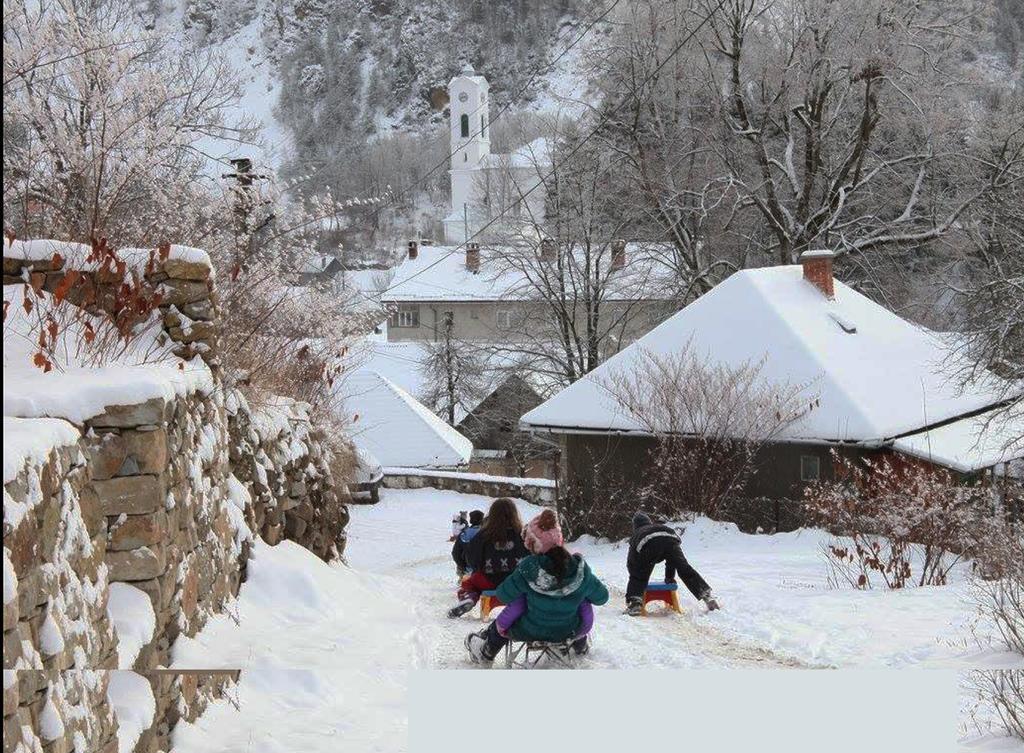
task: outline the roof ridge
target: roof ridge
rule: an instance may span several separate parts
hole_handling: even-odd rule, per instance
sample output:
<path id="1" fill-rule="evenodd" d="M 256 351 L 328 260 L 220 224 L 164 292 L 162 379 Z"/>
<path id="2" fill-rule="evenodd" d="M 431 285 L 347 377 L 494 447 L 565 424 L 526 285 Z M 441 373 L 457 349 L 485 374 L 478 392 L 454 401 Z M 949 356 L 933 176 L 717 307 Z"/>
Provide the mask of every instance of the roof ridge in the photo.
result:
<path id="1" fill-rule="evenodd" d="M 451 432 L 466 440 L 472 447 L 472 442 L 454 428 L 435 415 L 414 397 L 379 372 L 371 369 L 367 370 L 382 381 L 384 385 L 409 407 L 419 420 L 429 429 L 442 439 L 449 448 L 461 455 L 461 450 L 452 443 L 446 433 Z M 442 432 L 438 430 L 437 424 L 444 428 Z"/>
<path id="2" fill-rule="evenodd" d="M 837 427 L 837 436 L 842 436 L 851 423 L 851 418 L 855 417 L 870 425 L 870 416 L 865 414 L 858 402 L 851 397 L 845 383 L 840 377 L 845 376 L 842 371 L 836 371 L 829 363 L 828 358 L 823 358 L 808 340 L 804 332 L 792 325 L 789 318 L 782 313 L 773 297 L 766 294 L 757 284 L 753 285 L 762 300 L 782 326 L 783 330 L 798 344 L 805 358 L 819 368 L 819 382 L 827 378 L 837 387 L 849 409 L 844 411 L 846 426 L 841 430 Z M 834 309 L 835 299 L 826 301 L 822 314 L 827 316 L 827 312 Z M 854 293 L 846 284 L 834 279 L 836 288 L 841 288 Z M 800 270 L 798 265 L 777 265 L 777 268 Z M 803 280 L 801 271 L 801 281 L 820 295 L 820 291 L 811 283 Z M 819 389 L 818 398 L 822 395 Z"/>

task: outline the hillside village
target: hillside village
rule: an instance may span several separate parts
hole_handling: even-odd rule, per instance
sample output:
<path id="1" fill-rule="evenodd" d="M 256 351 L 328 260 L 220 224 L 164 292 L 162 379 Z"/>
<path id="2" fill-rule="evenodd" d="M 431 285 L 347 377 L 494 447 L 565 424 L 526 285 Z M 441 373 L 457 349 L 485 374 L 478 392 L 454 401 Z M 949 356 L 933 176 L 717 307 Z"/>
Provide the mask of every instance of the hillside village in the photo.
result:
<path id="1" fill-rule="evenodd" d="M 42 7 L 17 0 L 5 4 L 4 319 L 4 753 L 412 750 L 416 669 L 661 670 L 687 684 L 687 670 L 811 670 L 853 678 L 858 670 L 932 670 L 959 700 L 951 751 L 1024 751 L 1024 63 L 1024 17 L 1004 0 L 983 0 L 970 16 L 901 0 L 772 2 L 454 2 L 173 3 L 145 8 L 120 0 Z"/>

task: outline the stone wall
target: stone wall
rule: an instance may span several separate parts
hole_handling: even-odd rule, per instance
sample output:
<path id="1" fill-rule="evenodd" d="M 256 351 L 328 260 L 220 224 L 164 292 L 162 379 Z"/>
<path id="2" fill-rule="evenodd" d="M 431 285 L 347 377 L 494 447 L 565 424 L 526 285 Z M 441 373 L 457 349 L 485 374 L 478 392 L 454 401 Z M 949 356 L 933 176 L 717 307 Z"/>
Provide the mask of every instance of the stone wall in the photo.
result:
<path id="1" fill-rule="evenodd" d="M 203 671 L 151 670 L 142 673 L 150 683 L 155 702 L 153 723 L 141 736 L 132 753 L 154 753 L 172 750 L 172 737 L 175 726 L 181 721 L 194 722 L 206 709 L 210 702 L 230 695 L 240 676 L 239 670 Z"/>
<path id="2" fill-rule="evenodd" d="M 411 489 L 430 487 L 467 494 L 476 494 L 494 498 L 505 497 L 522 499 L 539 505 L 550 506 L 554 505 L 558 496 L 555 482 L 547 479 L 488 476 L 480 474 L 440 471 L 406 468 L 385 468 L 383 484 L 386 488 Z"/>
<path id="3" fill-rule="evenodd" d="M 65 444 L 54 447 L 40 463 L 27 463 L 5 487 L 4 554 L 5 559 L 3 656 L 5 669 L 26 669 L 111 668 L 117 666 L 117 641 L 107 611 L 109 572 L 106 562 L 107 540 L 106 520 L 91 487 L 86 455 L 78 444 Z"/>
<path id="4" fill-rule="evenodd" d="M 117 720 L 106 697 L 111 673 L 101 670 L 23 670 L 15 672 L 5 670 L 3 701 L 3 753 L 41 750 L 49 753 L 118 752 Z"/>
<path id="5" fill-rule="evenodd" d="M 91 489 L 107 529 L 105 560 L 111 582 L 127 582 L 148 594 L 157 620 L 153 638 L 142 650 L 133 665 L 138 670 L 169 665 L 171 645 L 179 634 L 195 635 L 211 613 L 221 611 L 226 600 L 238 591 L 247 548 L 243 547 L 244 533 L 233 520 L 228 491 L 227 425 L 221 400 L 215 395 L 194 394 L 173 400 L 155 399 L 136 405 L 115 406 L 86 422 L 84 443 L 92 473 Z"/>
<path id="6" fill-rule="evenodd" d="M 21 670 L 4 673 L 3 753 L 43 750 L 47 753 L 119 753 L 117 713 L 109 693 L 111 683 L 118 676 L 108 670 Z M 141 732 L 134 746 L 134 753 L 154 753 L 172 750 L 172 734 L 179 721 L 194 722 L 212 701 L 231 696 L 241 674 L 236 670 L 201 671 L 152 670 L 138 674 L 152 692 L 152 717 L 149 726 Z M 150 704 L 150 699 L 140 697 L 135 700 L 141 709 Z M 144 695 L 147 686 L 136 684 Z"/>
<path id="7" fill-rule="evenodd" d="M 332 462 L 340 459 L 330 448 L 323 430 L 312 425 L 304 404 L 274 396 L 252 405 L 239 390 L 231 390 L 226 399 L 230 444 L 230 463 L 235 475 L 250 493 L 245 517 L 249 527 L 272 545 L 284 539 L 293 540 L 327 560 L 343 556 L 345 543 L 345 528 L 349 518 L 345 488 L 335 481 Z"/>
<path id="8" fill-rule="evenodd" d="M 162 331 L 182 357 L 202 356 L 213 372 L 212 383 L 186 394 L 173 386 L 165 397 L 110 406 L 76 426 L 54 419 L 11 419 L 24 422 L 51 421 L 64 426 L 63 439 L 9 474 L 5 448 L 4 591 L 4 751 L 13 750 L 20 739 L 30 750 L 114 753 L 117 727 L 106 701 L 107 669 L 132 669 L 145 675 L 154 693 L 154 720 L 135 746 L 136 753 L 166 750 L 178 719 L 193 719 L 237 677 L 237 673 L 167 671 L 175 640 L 182 634 L 193 636 L 241 588 L 254 532 L 272 545 L 288 537 L 327 560 L 343 554 L 348 517 L 344 485 L 335 483 L 339 460 L 323 432 L 312 425 L 304 404 L 271 396 L 251 406 L 238 390 L 226 387 L 219 376 L 216 292 L 210 265 L 171 256 L 147 268 L 146 279 L 160 290 Z M 4 257 L 4 284 L 33 283 L 53 292 L 72 271 L 86 276 L 99 294 L 77 303 L 101 309 L 103 287 L 112 284 L 101 272 L 70 269 L 64 260 L 28 261 Z M 120 621 L 115 592 L 143 610 Z M 153 624 L 151 633 L 137 629 L 141 623 Z"/>

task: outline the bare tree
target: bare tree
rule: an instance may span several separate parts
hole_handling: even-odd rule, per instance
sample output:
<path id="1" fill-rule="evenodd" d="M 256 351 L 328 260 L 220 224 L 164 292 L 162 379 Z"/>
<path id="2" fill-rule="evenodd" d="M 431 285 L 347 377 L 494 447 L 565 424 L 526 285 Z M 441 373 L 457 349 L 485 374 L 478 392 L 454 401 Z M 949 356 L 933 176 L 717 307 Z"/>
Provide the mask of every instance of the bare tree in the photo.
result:
<path id="1" fill-rule="evenodd" d="M 203 200 L 205 156 L 201 153 L 204 138 L 246 139 L 253 133 L 246 123 L 228 124 L 225 111 L 240 95 L 239 81 L 226 62 L 208 51 L 193 50 L 183 55 L 177 40 L 139 27 L 131 3 L 120 0 L 63 0 L 42 4 L 16 1 L 4 7 L 4 224 L 22 236 L 62 237 L 87 241 L 92 237 L 107 236 L 118 245 L 155 245 L 166 240 L 186 237 L 208 203 Z"/>
<path id="2" fill-rule="evenodd" d="M 742 494 L 761 451 L 816 407 L 817 398 L 809 394 L 809 385 L 784 385 L 768 383 L 762 375 L 763 361 L 730 366 L 697 356 L 687 344 L 678 352 L 668 356 L 641 350 L 636 367 L 612 373 L 602 385 L 625 416 L 656 441 L 650 453 L 650 476 L 642 481 L 643 506 L 671 520 L 696 514 L 718 515 L 725 500 Z"/>
<path id="3" fill-rule="evenodd" d="M 453 336 L 454 318 L 452 312 L 446 312 L 440 338 L 426 345 L 427 354 L 420 368 L 427 381 L 427 393 L 423 396 L 425 403 L 446 420 L 450 425 L 454 426 L 458 416 L 472 410 L 486 394 L 486 379 L 484 363 L 480 355 L 472 345 L 458 340 Z"/>
<path id="4" fill-rule="evenodd" d="M 530 369 L 564 385 L 574 382 L 673 312 L 676 298 L 675 278 L 658 255 L 658 244 L 635 243 L 626 248 L 624 238 L 635 236 L 636 216 L 619 206 L 621 159 L 580 133 L 573 125 L 554 125 L 548 141 L 554 145 L 550 164 L 538 162 L 533 169 L 546 197 L 543 217 L 529 202 L 522 181 L 510 183 L 500 194 L 513 194 L 501 206 L 505 213 L 495 216 L 502 253 L 493 255 L 494 274 L 503 281 L 510 305 L 518 319 L 513 328 L 530 336 L 517 338 L 500 350 L 528 363 Z"/>
<path id="5" fill-rule="evenodd" d="M 768 262 L 791 264 L 807 248 L 833 247 L 855 274 L 885 288 L 885 270 L 900 269 L 887 258 L 900 251 L 916 255 L 956 229 L 974 203 L 1014 181 L 1011 149 L 977 153 L 973 147 L 985 132 L 977 122 L 988 103 L 979 100 L 978 76 L 964 65 L 965 49 L 976 40 L 976 4 L 903 0 L 799 0 L 783 3 L 766 0 L 693 0 L 689 2 L 641 1 L 596 64 L 606 83 L 605 109 L 621 102 L 626 105 L 605 131 L 607 143 L 622 153 L 633 177 L 630 184 L 673 244 L 682 282 L 696 296 L 735 267 Z"/>

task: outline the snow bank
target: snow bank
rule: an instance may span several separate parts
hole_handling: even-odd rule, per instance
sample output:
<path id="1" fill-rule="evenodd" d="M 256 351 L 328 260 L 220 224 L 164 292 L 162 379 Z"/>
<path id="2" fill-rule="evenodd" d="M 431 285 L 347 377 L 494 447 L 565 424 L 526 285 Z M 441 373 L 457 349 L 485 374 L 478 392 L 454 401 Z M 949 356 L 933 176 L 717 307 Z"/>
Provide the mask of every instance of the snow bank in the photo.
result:
<path id="1" fill-rule="evenodd" d="M 173 649 L 173 667 L 242 668 L 236 709 L 229 700 L 213 703 L 195 723 L 180 723 L 174 733 L 174 750 L 180 753 L 205 753 L 212 750 L 245 753 L 282 753 L 286 751 L 399 750 L 404 736 L 406 671 L 413 664 L 412 635 L 416 625 L 415 604 L 424 602 L 417 585 L 400 579 L 355 571 L 339 564 L 329 565 L 290 540 L 273 547 L 256 540 L 247 580 L 237 599 L 237 623 L 227 615 L 215 615 L 195 637 L 180 636 Z"/>
<path id="2" fill-rule="evenodd" d="M 4 257 L 29 261 L 51 261 L 55 255 L 60 257 L 64 260 L 63 268 L 81 271 L 96 271 L 102 266 L 100 262 L 89 259 L 92 249 L 90 245 L 49 239 L 17 240 L 12 241 L 4 240 Z M 117 257 L 127 265 L 128 269 L 139 273 L 143 273 L 151 255 L 157 250 L 153 248 L 124 248 L 115 250 Z M 170 245 L 168 259 L 204 265 L 212 269 L 212 262 L 207 252 L 201 249 L 180 245 Z"/>
<path id="3" fill-rule="evenodd" d="M 213 375 L 199 356 L 187 362 L 173 355 L 170 342 L 161 342 L 159 322 L 153 321 L 141 325 L 145 331 L 121 353 L 111 354 L 100 367 L 94 367 L 80 347 L 84 339 L 84 323 L 77 319 L 58 333 L 55 369 L 45 374 L 31 362 L 37 349 L 35 338 L 39 323 L 24 308 L 27 285 L 4 286 L 4 303 L 9 305 L 3 333 L 3 359 L 4 377 L 3 408 L 5 416 L 34 417 L 58 417 L 79 424 L 105 411 L 109 406 L 133 404 L 156 398 L 170 399 L 197 391 L 209 394 L 213 388 Z M 61 312 L 72 304 L 65 302 L 57 303 L 47 292 L 38 300 L 31 296 L 36 312 L 40 307 Z M 71 315 L 57 315 L 57 320 L 72 321 Z M 99 329 L 102 325 L 95 319 L 93 327 Z"/>
<path id="4" fill-rule="evenodd" d="M 152 640 L 156 624 L 156 618 L 149 595 L 129 583 L 115 582 L 110 584 L 107 611 L 118 637 L 118 667 L 131 669 L 142 648 Z"/>
<path id="5" fill-rule="evenodd" d="M 3 444 L 4 484 L 10 483 L 28 464 L 40 465 L 47 459 L 54 448 L 76 444 L 81 434 L 72 424 L 62 420 L 46 418 L 36 419 L 25 419 L 3 416 Z"/>
<path id="6" fill-rule="evenodd" d="M 120 670 L 110 672 L 107 696 L 118 720 L 118 733 L 119 753 L 131 753 L 143 732 L 152 725 L 156 707 L 155 701 L 149 681 L 143 676 L 131 671 Z"/>

